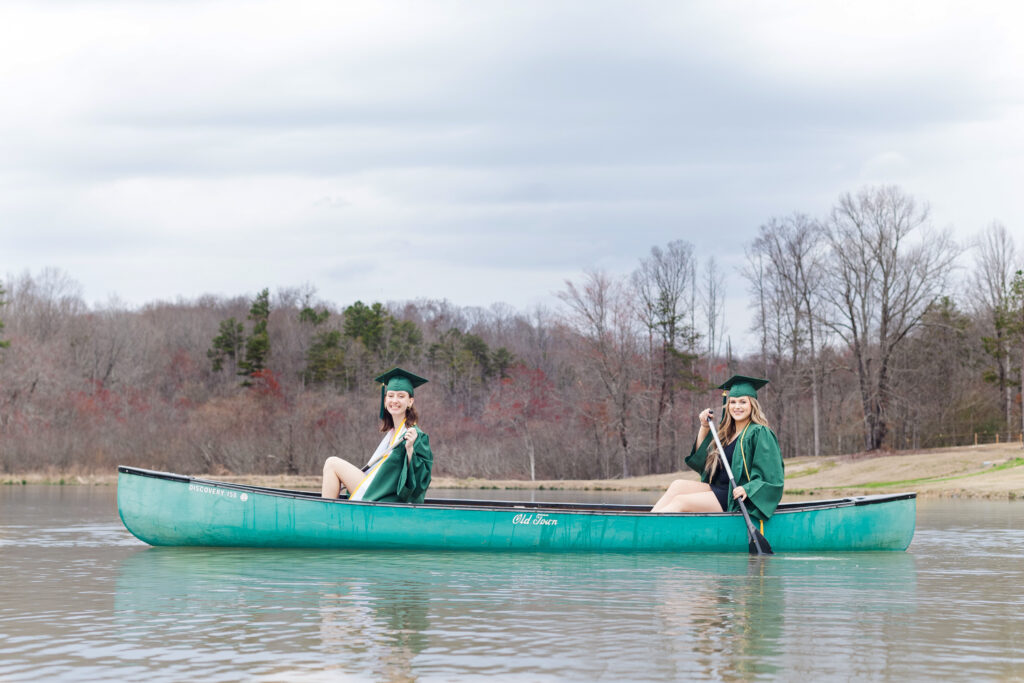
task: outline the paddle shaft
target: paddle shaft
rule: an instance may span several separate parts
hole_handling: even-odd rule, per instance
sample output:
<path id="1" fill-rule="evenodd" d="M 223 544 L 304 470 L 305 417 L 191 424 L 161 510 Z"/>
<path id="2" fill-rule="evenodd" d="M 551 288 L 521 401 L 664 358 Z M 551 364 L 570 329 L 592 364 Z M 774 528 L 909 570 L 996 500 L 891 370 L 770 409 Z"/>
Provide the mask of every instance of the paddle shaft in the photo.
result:
<path id="1" fill-rule="evenodd" d="M 724 466 L 733 490 L 737 487 L 731 468 L 725 455 L 724 449 L 718 435 L 714 421 L 709 414 L 708 421 L 718 452 L 720 460 Z M 748 530 L 748 534 L 758 554 L 767 554 L 760 544 L 758 537 L 758 533 L 755 528 L 750 517 L 745 504 L 741 498 L 736 498 L 737 502 L 742 512 Z"/>
<path id="2" fill-rule="evenodd" d="M 401 446 L 405 445 L 404 439 L 398 438 L 382 455 L 385 453 L 389 454 Z M 371 461 L 361 469 L 366 474 L 376 462 L 371 457 Z M 406 429 L 398 435 L 399 437 L 403 436 L 408 429 Z"/>

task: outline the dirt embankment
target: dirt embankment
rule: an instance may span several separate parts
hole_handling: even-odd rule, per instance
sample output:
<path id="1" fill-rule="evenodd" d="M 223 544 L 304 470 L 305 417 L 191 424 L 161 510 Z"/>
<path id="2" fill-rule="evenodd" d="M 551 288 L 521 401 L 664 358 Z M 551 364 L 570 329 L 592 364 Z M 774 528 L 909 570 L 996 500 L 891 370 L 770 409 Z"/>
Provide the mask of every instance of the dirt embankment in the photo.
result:
<path id="1" fill-rule="evenodd" d="M 853 495 L 902 491 L 915 491 L 922 497 L 959 497 L 1024 499 L 1024 451 L 1019 444 L 990 444 L 977 446 L 949 448 L 872 457 L 800 458 L 787 463 L 786 493 L 790 495 Z"/>
<path id="2" fill-rule="evenodd" d="M 794 458 L 786 461 L 785 499 L 829 497 L 915 491 L 922 497 L 964 497 L 1024 500 L 1024 451 L 1019 444 L 990 444 L 984 445 L 892 454 Z M 431 484 L 436 488 L 553 489 L 567 490 L 661 491 L 675 478 L 696 478 L 696 472 L 676 473 L 622 479 L 545 481 L 463 479 L 436 477 Z M 0 475 L 0 484 L 21 484 L 112 485 L 116 483 L 116 474 L 80 475 L 34 473 L 21 475 Z M 212 476 L 207 478 L 281 488 L 318 490 L 320 485 L 318 477 L 279 476 Z"/>
<path id="3" fill-rule="evenodd" d="M 1024 451 L 1019 444 L 992 444 L 889 454 L 794 458 L 786 461 L 785 498 L 789 500 L 913 491 L 924 497 L 958 497 L 1024 499 Z M 520 481 L 435 480 L 434 486 L 473 487 L 663 491 L 672 480 L 680 477 L 697 479 L 695 472 L 677 473 L 610 480 L 524 482 Z"/>

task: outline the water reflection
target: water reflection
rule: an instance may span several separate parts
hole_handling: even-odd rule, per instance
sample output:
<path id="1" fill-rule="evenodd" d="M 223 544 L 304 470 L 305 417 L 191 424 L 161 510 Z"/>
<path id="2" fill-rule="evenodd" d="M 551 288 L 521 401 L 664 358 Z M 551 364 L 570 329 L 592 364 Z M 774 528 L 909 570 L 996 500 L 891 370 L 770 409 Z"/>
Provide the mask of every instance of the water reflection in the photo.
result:
<path id="1" fill-rule="evenodd" d="M 320 627 L 320 646 L 328 653 L 347 653 L 353 658 L 364 662 L 363 667 L 367 668 L 376 680 L 399 681 L 416 680 L 411 662 L 426 647 L 428 626 L 428 596 L 421 586 L 412 583 L 400 588 L 396 596 L 373 594 L 374 581 L 348 582 L 347 592 L 329 592 L 322 594 L 319 601 Z M 347 667 L 331 662 L 329 657 L 325 669 L 343 669 Z"/>
<path id="2" fill-rule="evenodd" d="M 1024 508 L 1021 504 L 924 501 L 919 508 L 919 527 L 909 553 L 780 555 L 760 561 L 743 554 L 693 555 L 539 555 L 391 553 L 145 548 L 118 522 L 113 489 L 0 490 L 0 680 L 413 680 L 497 678 L 503 680 L 877 680 L 966 679 L 1020 680 L 1024 674 L 1020 633 L 1024 632 Z"/>
<path id="3" fill-rule="evenodd" d="M 679 677 L 747 679 L 778 674 L 793 662 L 787 651 L 805 637 L 848 642 L 866 612 L 906 612 L 914 597 L 914 559 L 905 553 L 758 559 L 743 555 L 522 555 L 292 551 L 152 548 L 132 554 L 121 562 L 114 607 L 121 635 L 142 648 L 156 645 L 145 640 L 170 635 L 196 659 L 208 662 L 201 675 L 230 678 L 240 665 L 270 677 L 322 671 L 392 681 L 461 674 L 587 678 Z M 821 625 L 832 604 L 841 605 L 844 615 Z"/>
<path id="4" fill-rule="evenodd" d="M 905 554 L 881 553 L 819 557 L 791 555 L 762 559 L 746 556 L 716 556 L 685 559 L 675 573 L 667 573 L 660 583 L 664 599 L 658 611 L 665 628 L 665 647 L 680 650 L 680 661 L 688 650 L 693 660 L 685 675 L 702 678 L 747 680 L 763 677 L 771 678 L 809 662 L 802 661 L 807 643 L 816 642 L 815 650 L 836 647 L 835 657 L 829 664 L 840 671 L 872 650 L 886 646 L 884 632 L 864 627 L 872 613 L 885 615 L 885 622 L 898 621 L 898 615 L 913 610 L 916 587 L 914 557 Z M 875 676 L 882 670 L 873 666 Z"/>
<path id="5" fill-rule="evenodd" d="M 745 556 L 713 556 L 693 567 L 680 568 L 679 573 L 665 573 L 657 587 L 662 596 L 656 610 L 662 624 L 665 648 L 677 651 L 679 657 L 689 652 L 696 670 L 686 673 L 711 678 L 735 677 L 746 680 L 758 674 L 771 675 L 779 670 L 775 656 L 784 618 L 783 600 L 784 590 L 765 579 L 774 573 L 769 560 Z"/>

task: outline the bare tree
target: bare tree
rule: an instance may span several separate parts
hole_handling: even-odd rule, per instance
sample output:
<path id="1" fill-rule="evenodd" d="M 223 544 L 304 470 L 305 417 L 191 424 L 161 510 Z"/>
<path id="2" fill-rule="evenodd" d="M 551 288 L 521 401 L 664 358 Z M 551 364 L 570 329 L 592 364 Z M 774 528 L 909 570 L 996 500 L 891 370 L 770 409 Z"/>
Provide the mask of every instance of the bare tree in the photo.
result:
<path id="1" fill-rule="evenodd" d="M 978 396 L 991 393 L 977 380 L 984 353 L 969 316 L 959 309 L 952 297 L 942 296 L 929 307 L 920 324 L 900 346 L 893 359 L 892 400 L 889 407 L 891 417 L 890 444 L 905 448 L 936 447 L 960 443 L 978 428 L 972 421 L 979 419 L 986 425 L 994 424 L 988 413 L 979 410 Z"/>
<path id="2" fill-rule="evenodd" d="M 11 332 L 26 336 L 36 342 L 45 342 L 61 334 L 63 325 L 67 324 L 74 316 L 84 313 L 87 309 L 81 295 L 81 285 L 61 270 L 53 268 L 45 268 L 34 277 L 27 271 L 18 278 L 9 281 L 9 311 Z"/>
<path id="3" fill-rule="evenodd" d="M 1 310 L 6 303 L 5 296 L 6 292 L 2 282 L 0 282 L 0 308 Z M 10 342 L 2 339 L 0 339 L 0 350 L 9 346 Z M 0 333 L 2 333 L 4 326 L 2 319 L 0 319 Z"/>
<path id="4" fill-rule="evenodd" d="M 760 339 L 760 358 L 762 365 L 761 376 L 768 378 L 768 337 L 770 325 L 768 311 L 769 283 L 766 270 L 765 255 L 759 251 L 751 250 L 748 253 L 748 263 L 744 273 L 751 285 L 751 291 L 755 300 L 749 305 L 755 309 L 756 315 L 752 330 L 758 331 Z"/>
<path id="5" fill-rule="evenodd" d="M 1001 410 L 1005 418 L 1006 428 L 1010 427 L 1012 402 L 1010 374 L 1012 369 L 1007 319 L 1011 284 L 1015 272 L 1020 266 L 1013 239 L 1004 226 L 998 222 L 993 222 L 975 238 L 975 264 L 969 283 L 969 295 L 976 313 L 982 320 L 988 334 L 983 339 L 986 350 L 996 361 L 995 380 L 999 390 Z"/>
<path id="6" fill-rule="evenodd" d="M 761 301 L 760 325 L 764 331 L 768 326 L 765 311 L 765 300 L 770 298 L 777 302 L 785 328 L 779 332 L 789 347 L 791 373 L 798 379 L 802 369 L 809 369 L 812 404 L 813 442 L 814 455 L 820 455 L 819 382 L 816 329 L 819 291 L 824 269 L 824 242 L 821 228 L 804 214 L 796 213 L 783 219 L 773 219 L 761 227 L 760 234 L 748 250 L 750 266 L 746 273 Z M 803 392 L 799 382 L 794 388 L 798 392 Z M 764 291 L 768 286 L 772 289 L 770 295 Z M 783 403 L 787 405 L 791 402 L 784 398 Z"/>
<path id="7" fill-rule="evenodd" d="M 585 345 L 585 358 L 588 372 L 598 380 L 610 407 L 621 455 L 621 476 L 630 477 L 631 446 L 629 438 L 633 395 L 630 386 L 636 374 L 637 331 L 634 327 L 635 316 L 631 303 L 632 295 L 626 282 L 614 279 L 601 271 L 588 271 L 580 287 L 567 280 L 565 289 L 557 295 L 569 308 L 568 322 L 579 334 Z"/>
<path id="8" fill-rule="evenodd" d="M 919 323 L 927 308 L 945 289 L 957 251 L 947 231 L 933 232 L 928 229 L 928 206 L 918 206 L 914 199 L 894 185 L 862 189 L 855 198 L 848 193 L 840 197 L 827 222 L 827 235 L 831 248 L 831 261 L 823 292 L 832 308 L 832 314 L 824 322 L 850 346 L 854 370 L 858 379 L 864 422 L 864 445 L 867 450 L 880 449 L 886 437 L 891 363 L 894 350 Z M 909 242 L 917 232 L 922 238 L 915 243 Z"/>
<path id="9" fill-rule="evenodd" d="M 661 430 L 666 411 L 670 409 L 681 382 L 691 379 L 687 361 L 695 356 L 691 355 L 696 337 L 693 330 L 685 324 L 686 311 L 685 296 L 690 283 L 696 276 L 696 262 L 691 244 L 679 240 L 669 243 L 665 249 L 653 247 L 648 258 L 642 259 L 639 267 L 632 275 L 633 286 L 638 296 L 638 311 L 642 325 L 647 330 L 652 374 L 650 384 L 656 387 L 653 445 L 647 470 L 656 471 L 658 465 L 654 460 L 661 451 Z"/>
<path id="10" fill-rule="evenodd" d="M 702 285 L 699 290 L 700 302 L 700 309 L 704 315 L 703 320 L 707 330 L 707 378 L 711 379 L 713 359 L 721 353 L 722 340 L 725 334 L 724 308 L 725 290 L 725 275 L 719 271 L 715 258 L 711 255 L 705 263 Z"/>

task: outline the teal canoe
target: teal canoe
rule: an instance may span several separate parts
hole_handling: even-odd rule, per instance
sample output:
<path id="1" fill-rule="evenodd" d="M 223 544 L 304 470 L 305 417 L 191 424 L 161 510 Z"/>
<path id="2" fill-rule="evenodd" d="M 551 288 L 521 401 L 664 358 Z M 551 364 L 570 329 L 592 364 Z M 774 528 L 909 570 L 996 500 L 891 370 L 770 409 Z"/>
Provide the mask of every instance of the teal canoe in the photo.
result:
<path id="1" fill-rule="evenodd" d="M 157 546 L 216 546 L 239 547 L 576 552 L 748 552 L 748 538 L 744 521 L 740 513 L 701 513 L 651 514 L 647 506 L 428 499 L 422 505 L 322 499 L 318 493 L 241 485 L 121 466 L 117 491 L 119 514 L 126 528 L 143 542 Z M 781 504 L 763 529 L 775 552 L 863 551 L 907 550 L 915 531 L 916 493 L 906 493 Z"/>

